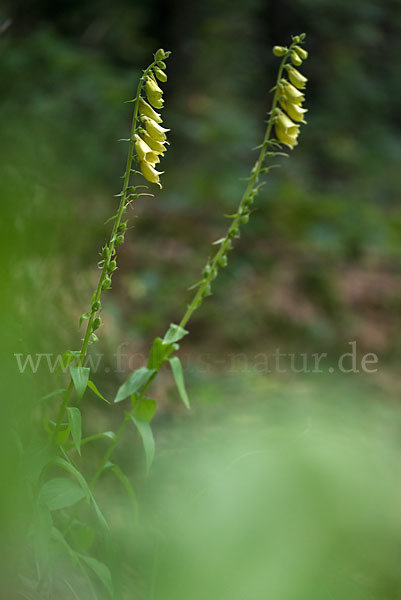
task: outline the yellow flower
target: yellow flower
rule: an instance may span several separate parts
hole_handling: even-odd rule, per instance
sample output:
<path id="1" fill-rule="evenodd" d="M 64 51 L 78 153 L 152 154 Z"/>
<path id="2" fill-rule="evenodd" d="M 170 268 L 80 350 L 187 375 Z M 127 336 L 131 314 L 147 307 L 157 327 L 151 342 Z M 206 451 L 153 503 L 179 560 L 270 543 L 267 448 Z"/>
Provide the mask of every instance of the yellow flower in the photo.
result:
<path id="1" fill-rule="evenodd" d="M 296 120 L 294 121 L 299 121 L 303 123 L 307 123 L 306 122 L 303 117 L 307 110 L 295 104 L 288 102 L 284 99 L 280 101 L 281 105 L 288 114 L 290 118 Z"/>
<path id="2" fill-rule="evenodd" d="M 162 122 L 161 115 L 155 111 L 154 110 L 144 99 L 140 98 L 139 103 L 139 111 L 141 115 L 146 116 L 152 119 L 157 123 L 161 123 Z"/>
<path id="3" fill-rule="evenodd" d="M 150 136 L 147 131 L 146 131 L 142 129 L 141 128 L 140 133 L 142 137 L 150 148 L 151 148 L 151 150 L 161 155 L 166 151 L 166 147 L 163 143 L 159 142 Z"/>
<path id="4" fill-rule="evenodd" d="M 277 123 L 275 127 L 277 138 L 278 140 L 292 149 L 293 147 L 297 145 L 297 135 L 299 134 L 294 135 L 290 135 L 282 129 L 281 128 Z"/>
<path id="5" fill-rule="evenodd" d="M 152 165 L 160 163 L 159 153 L 153 151 L 151 152 L 149 152 L 146 156 L 146 161 Z"/>
<path id="6" fill-rule="evenodd" d="M 148 155 L 153 153 L 152 149 L 148 146 L 148 145 L 140 136 L 136 135 L 135 138 L 135 149 L 137 153 L 139 160 L 139 161 L 148 160 Z"/>
<path id="7" fill-rule="evenodd" d="M 146 129 L 149 135 L 155 140 L 159 142 L 164 142 L 166 139 L 166 132 L 170 131 L 170 129 L 165 128 L 160 125 L 148 117 L 144 117 L 143 120 L 145 124 Z"/>
<path id="8" fill-rule="evenodd" d="M 282 79 L 283 89 L 282 93 L 285 97 L 285 101 L 295 104 L 299 106 L 301 105 L 305 98 L 304 94 L 300 92 L 297 88 L 287 81 Z"/>
<path id="9" fill-rule="evenodd" d="M 150 104 L 155 108 L 162 108 L 164 102 L 162 96 L 163 92 L 162 91 L 157 84 L 153 79 L 149 77 L 146 81 L 146 92 L 147 98 Z"/>
<path id="10" fill-rule="evenodd" d="M 279 109 L 277 110 L 276 125 L 276 130 L 277 127 L 283 131 L 290 136 L 298 135 L 299 131 L 299 125 L 293 122 L 285 113 Z"/>
<path id="11" fill-rule="evenodd" d="M 140 164 L 140 168 L 142 173 L 146 180 L 153 183 L 157 184 L 161 187 L 159 179 L 159 176 L 164 172 L 159 172 L 155 169 L 152 166 L 152 165 L 145 161 L 141 161 Z"/>
<path id="12" fill-rule="evenodd" d="M 290 65 L 286 65 L 286 67 L 290 81 L 293 85 L 299 89 L 304 89 L 307 81 L 308 81 L 306 77 L 302 75 L 299 71 Z"/>

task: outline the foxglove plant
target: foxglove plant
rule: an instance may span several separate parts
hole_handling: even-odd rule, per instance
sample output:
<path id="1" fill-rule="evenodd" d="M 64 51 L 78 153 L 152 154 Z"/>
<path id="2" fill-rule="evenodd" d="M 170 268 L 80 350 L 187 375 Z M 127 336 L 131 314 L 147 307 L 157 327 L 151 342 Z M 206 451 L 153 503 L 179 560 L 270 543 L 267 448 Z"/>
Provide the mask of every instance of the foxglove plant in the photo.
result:
<path id="1" fill-rule="evenodd" d="M 281 58 L 270 111 L 266 123 L 266 129 L 257 159 L 251 171 L 246 187 L 225 234 L 213 243 L 215 250 L 213 257 L 207 260 L 200 279 L 193 287 L 194 294 L 178 324 L 171 324 L 164 336 L 156 338 L 151 347 L 146 365 L 133 372 L 117 391 L 114 402 L 119 403 L 129 398 L 130 404 L 116 433 L 105 431 L 83 439 L 81 410 L 77 406 L 87 388 L 105 400 L 90 377 L 90 370 L 85 364 L 89 346 L 97 341 L 97 332 L 101 325 L 102 293 L 111 288 L 113 274 L 117 268 L 117 249 L 124 241 L 127 229 L 129 207 L 144 194 L 136 182 L 138 174 L 161 188 L 160 177 L 163 173 L 156 168 L 166 151 L 168 129 L 163 127 L 161 113 L 164 103 L 161 86 L 167 79 L 165 61 L 170 53 L 160 49 L 155 53 L 153 61 L 140 78 L 133 104 L 133 116 L 130 137 L 125 140 L 129 145 L 127 158 L 117 212 L 109 219 L 113 224 L 109 241 L 102 249 L 98 283 L 87 312 L 80 316 L 80 326 L 86 321 L 86 327 L 80 351 L 67 351 L 64 357 L 70 376 L 68 386 L 49 395 L 61 398 L 55 422 L 48 418 L 46 426 L 50 447 L 35 486 L 36 504 L 43 520 L 51 524 L 48 529 L 49 543 L 54 542 L 66 550 L 85 579 L 91 596 L 97 599 L 99 582 L 114 598 L 112 576 L 107 566 L 74 544 L 74 538 L 71 533 L 77 523 L 81 502 L 85 500 L 92 508 L 100 527 L 100 537 L 107 540 L 108 527 L 93 493 L 95 484 L 106 469 L 113 472 L 127 491 L 136 512 L 136 504 L 134 488 L 120 466 L 111 462 L 112 455 L 129 422 L 135 426 L 143 442 L 147 469 L 150 469 L 154 457 L 155 445 L 150 423 L 157 408 L 157 402 L 148 396 L 150 386 L 164 364 L 169 363 L 181 400 L 189 409 L 189 401 L 185 386 L 182 365 L 177 355 L 180 340 L 189 333 L 186 328 L 193 314 L 211 293 L 212 285 L 220 270 L 226 266 L 235 241 L 240 235 L 240 228 L 249 221 L 253 204 L 263 184 L 261 178 L 274 166 L 267 162 L 279 156 L 289 156 L 281 151 L 283 143 L 291 149 L 298 143 L 300 124 L 305 123 L 304 92 L 307 79 L 297 69 L 308 56 L 302 45 L 305 35 L 294 36 L 289 47 L 274 46 L 273 54 Z M 76 462 L 74 452 L 80 455 L 83 446 L 102 438 L 108 440 L 109 444 L 90 480 L 86 480 Z M 49 587 L 51 578 L 45 568 L 39 570 L 37 579 L 25 597 L 48 598 L 42 592 Z M 63 469 L 68 477 L 49 477 L 56 469 Z M 86 456 L 80 456 L 82 465 Z"/>

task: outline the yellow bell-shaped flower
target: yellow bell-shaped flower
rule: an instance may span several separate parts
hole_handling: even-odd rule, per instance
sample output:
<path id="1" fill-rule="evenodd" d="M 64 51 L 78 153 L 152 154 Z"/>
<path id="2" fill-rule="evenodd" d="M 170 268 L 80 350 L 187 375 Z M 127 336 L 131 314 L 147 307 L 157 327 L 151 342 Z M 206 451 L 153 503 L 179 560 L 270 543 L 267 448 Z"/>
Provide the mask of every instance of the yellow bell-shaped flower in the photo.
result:
<path id="1" fill-rule="evenodd" d="M 293 135 L 289 135 L 288 132 L 284 131 L 278 124 L 276 124 L 275 129 L 277 137 L 278 140 L 282 143 L 288 146 L 292 149 L 293 147 L 297 145 L 297 135 L 299 134 Z"/>
<path id="2" fill-rule="evenodd" d="M 295 123 L 282 111 L 279 109 L 277 110 L 276 125 L 276 129 L 277 127 L 290 136 L 298 135 L 299 131 L 299 125 Z"/>
<path id="3" fill-rule="evenodd" d="M 149 77 L 146 81 L 146 92 L 147 98 L 150 104 L 155 108 L 162 108 L 164 102 L 162 96 L 163 92 L 162 91 L 157 84 L 153 79 Z"/>
<path id="4" fill-rule="evenodd" d="M 150 136 L 148 132 L 144 130 L 140 130 L 141 135 L 147 144 L 152 150 L 158 154 L 163 155 L 166 150 L 166 148 L 164 144 L 156 140 Z"/>
<path id="5" fill-rule="evenodd" d="M 149 117 L 149 118 L 153 119 L 156 123 L 160 123 L 162 122 L 161 115 L 154 110 L 143 98 L 140 98 L 139 103 L 139 111 L 140 115 Z"/>
<path id="6" fill-rule="evenodd" d="M 304 89 L 307 81 L 308 81 L 306 77 L 302 75 L 299 71 L 290 65 L 286 65 L 287 73 L 288 71 L 288 76 L 290 81 L 296 88 L 300 89 Z"/>
<path id="7" fill-rule="evenodd" d="M 304 119 L 304 115 L 307 111 L 307 109 L 305 109 L 295 104 L 293 104 L 287 101 L 284 100 L 280 102 L 280 103 L 291 119 L 294 119 L 295 121 L 299 121 L 305 124 L 307 123 Z"/>
<path id="8" fill-rule="evenodd" d="M 141 161 L 148 160 L 148 156 L 153 152 L 151 148 L 148 145 L 140 136 L 136 135 L 135 138 L 135 148 L 139 161 Z"/>
<path id="9" fill-rule="evenodd" d="M 140 168 L 142 173 L 146 180 L 153 183 L 158 184 L 161 188 L 161 186 L 159 178 L 160 176 L 163 172 L 159 172 L 150 164 L 146 161 L 141 161 L 140 164 Z"/>
<path id="10" fill-rule="evenodd" d="M 286 80 L 282 80 L 283 88 L 283 93 L 285 100 L 289 102 L 297 105 L 301 105 L 305 98 L 304 94 L 300 92 L 297 88 Z"/>
<path id="11" fill-rule="evenodd" d="M 145 124 L 146 129 L 149 135 L 155 140 L 162 143 L 166 140 L 166 132 L 170 131 L 170 129 L 165 128 L 160 125 L 148 117 L 144 117 L 143 120 Z"/>

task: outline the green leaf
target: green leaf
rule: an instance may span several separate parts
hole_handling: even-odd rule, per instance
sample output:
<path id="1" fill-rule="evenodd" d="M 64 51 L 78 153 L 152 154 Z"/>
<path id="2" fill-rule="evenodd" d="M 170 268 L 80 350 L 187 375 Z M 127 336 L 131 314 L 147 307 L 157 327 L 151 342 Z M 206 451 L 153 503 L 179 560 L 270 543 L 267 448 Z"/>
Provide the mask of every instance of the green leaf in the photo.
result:
<path id="1" fill-rule="evenodd" d="M 45 401 L 51 398 L 56 396 L 63 395 L 66 391 L 65 387 L 64 389 L 58 389 L 44 396 L 39 399 L 39 402 Z"/>
<path id="2" fill-rule="evenodd" d="M 99 391 L 94 383 L 90 380 L 88 380 L 87 385 L 91 391 L 92 391 L 99 397 L 104 401 L 109 404 L 111 404 Z"/>
<path id="3" fill-rule="evenodd" d="M 88 383 L 90 371 L 90 367 L 70 367 L 70 371 L 73 382 L 79 399 L 81 399 L 86 389 Z"/>
<path id="4" fill-rule="evenodd" d="M 75 504 L 85 497 L 85 494 L 80 486 L 70 479 L 66 478 L 55 478 L 46 482 L 41 489 L 39 499 L 49 508 L 50 512 L 71 506 Z"/>
<path id="5" fill-rule="evenodd" d="M 155 453 L 155 444 L 152 430 L 148 422 L 138 419 L 133 415 L 129 412 L 129 416 L 135 425 L 141 437 L 144 448 L 146 460 L 146 464 L 147 472 L 149 472 L 151 465 L 152 465 Z"/>
<path id="6" fill-rule="evenodd" d="M 88 502 L 89 502 L 92 496 L 89 486 L 82 474 L 69 462 L 62 458 L 56 457 L 53 462 L 58 466 L 59 466 L 71 474 L 76 480 L 82 489 Z"/>
<path id="7" fill-rule="evenodd" d="M 113 596 L 113 588 L 111 575 L 110 571 L 107 566 L 103 563 L 94 558 L 79 554 L 79 558 L 86 563 L 93 572 L 103 584 L 111 596 Z"/>
<path id="8" fill-rule="evenodd" d="M 79 454 L 81 454 L 81 448 L 80 450 L 82 435 L 82 421 L 80 409 L 76 407 L 67 407 L 68 420 L 70 425 L 71 433 L 74 444 Z"/>
<path id="9" fill-rule="evenodd" d="M 81 443 L 81 447 L 82 446 L 92 441 L 94 441 L 98 439 L 105 439 L 114 440 L 116 436 L 114 432 L 110 431 L 106 431 L 101 433 L 86 437 L 86 438 L 82 439 Z"/>
<path id="10" fill-rule="evenodd" d="M 120 402 L 132 394 L 137 392 L 145 386 L 156 371 L 155 369 L 149 369 L 145 367 L 141 367 L 129 376 L 127 380 L 120 387 L 114 400 L 115 404 L 116 403 Z"/>
<path id="11" fill-rule="evenodd" d="M 84 313 L 80 316 L 79 323 L 79 329 L 82 325 L 83 321 L 89 319 L 91 315 L 91 311 Z"/>
<path id="12" fill-rule="evenodd" d="M 57 435 L 55 441 L 58 446 L 62 446 L 68 439 L 70 434 L 70 424 L 61 424 Z M 49 434 L 52 439 L 53 434 L 56 427 L 56 423 L 46 418 L 44 421 L 44 428 Z"/>
<path id="13" fill-rule="evenodd" d="M 181 362 L 179 358 L 175 356 L 170 358 L 169 361 L 175 381 L 179 394 L 183 402 L 188 409 L 190 409 L 190 404 L 188 396 L 186 391 L 182 367 Z"/>
<path id="14" fill-rule="evenodd" d="M 154 341 L 150 351 L 148 363 L 148 368 L 158 370 L 166 359 L 168 355 L 173 351 L 173 344 L 165 344 L 161 338 L 157 337 Z"/>
<path id="15" fill-rule="evenodd" d="M 163 339 L 163 343 L 167 345 L 178 341 L 183 338 L 183 337 L 189 333 L 188 331 L 175 324 L 170 324 L 170 326 Z"/>
<path id="16" fill-rule="evenodd" d="M 142 398 L 138 398 L 134 393 L 132 399 L 135 417 L 141 420 L 149 422 L 152 420 L 157 408 L 157 404 L 155 400 L 146 397 Z"/>
<path id="17" fill-rule="evenodd" d="M 59 457 L 56 457 L 53 462 L 57 465 L 66 470 L 76 479 L 84 492 L 86 500 L 91 503 L 97 516 L 98 520 L 105 532 L 108 532 L 109 528 L 107 523 L 90 489 L 88 484 L 83 476 L 71 463 L 66 460 Z"/>
<path id="18" fill-rule="evenodd" d="M 111 469 L 113 473 L 117 476 L 126 490 L 130 499 L 135 519 L 137 518 L 138 510 L 136 495 L 134 490 L 127 476 L 126 476 L 118 465 L 113 465 Z"/>

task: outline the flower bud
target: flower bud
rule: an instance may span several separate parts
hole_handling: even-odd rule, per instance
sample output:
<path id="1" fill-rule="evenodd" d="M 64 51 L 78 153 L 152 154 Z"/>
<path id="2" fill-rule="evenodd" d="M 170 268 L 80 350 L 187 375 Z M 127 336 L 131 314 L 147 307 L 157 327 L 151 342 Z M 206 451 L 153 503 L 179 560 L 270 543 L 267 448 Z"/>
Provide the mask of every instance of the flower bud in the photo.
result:
<path id="1" fill-rule="evenodd" d="M 97 312 L 100 308 L 101 306 L 100 301 L 96 301 L 92 304 L 91 308 L 93 312 Z"/>
<path id="2" fill-rule="evenodd" d="M 106 276 L 103 282 L 102 286 L 102 290 L 105 290 L 110 289 L 111 285 L 111 280 L 110 276 Z"/>
<path id="3" fill-rule="evenodd" d="M 127 222 L 124 222 L 120 224 L 117 230 L 119 232 L 125 232 L 127 228 Z"/>
<path id="4" fill-rule="evenodd" d="M 154 110 L 144 99 L 140 98 L 139 103 L 139 113 L 144 116 L 146 116 L 154 120 L 155 122 L 160 123 L 162 122 L 161 115 L 155 111 Z"/>
<path id="5" fill-rule="evenodd" d="M 124 237 L 123 235 L 119 235 L 119 237 L 118 235 L 115 241 L 115 245 L 120 245 L 124 243 Z"/>
<path id="6" fill-rule="evenodd" d="M 159 61 L 158 64 L 159 68 L 162 69 L 166 69 L 167 66 L 166 65 L 163 61 Z"/>
<path id="7" fill-rule="evenodd" d="M 110 272 L 111 272 L 117 269 L 117 265 L 116 260 L 114 260 L 110 262 L 108 268 Z"/>
<path id="8" fill-rule="evenodd" d="M 299 89 L 304 89 L 307 81 L 308 81 L 306 77 L 302 75 L 299 71 L 290 65 L 286 65 L 286 67 L 290 81 L 293 85 Z"/>
<path id="9" fill-rule="evenodd" d="M 102 322 L 101 318 L 100 317 L 96 317 L 93 322 L 92 329 L 94 331 L 98 329 L 101 326 Z"/>
<path id="10" fill-rule="evenodd" d="M 143 120 L 145 124 L 146 129 L 149 135 L 155 140 L 159 142 L 164 142 L 166 139 L 165 131 L 166 132 L 170 131 L 170 129 L 164 128 L 157 123 L 147 117 L 144 117 Z"/>
<path id="11" fill-rule="evenodd" d="M 287 53 L 287 49 L 286 47 L 278 46 L 274 46 L 273 49 L 273 54 L 278 57 L 282 57 L 283 56 Z"/>
<path id="12" fill-rule="evenodd" d="M 226 255 L 222 255 L 219 260 L 218 263 L 219 267 L 221 267 L 223 268 L 227 266 L 227 259 Z"/>
<path id="13" fill-rule="evenodd" d="M 155 169 L 152 166 L 152 165 L 145 161 L 140 162 L 140 168 L 142 173 L 146 180 L 151 181 L 149 182 L 155 183 L 161 186 L 160 184 L 159 177 L 163 172 L 159 172 Z"/>
<path id="14" fill-rule="evenodd" d="M 163 93 L 157 84 L 153 79 L 149 77 L 146 81 L 146 92 L 147 98 L 150 104 L 155 108 L 162 108 L 164 102 L 162 98 Z"/>
<path id="15" fill-rule="evenodd" d="M 155 67 L 154 71 L 156 76 L 158 80 L 162 82 L 166 82 L 167 80 L 167 74 L 159 68 Z"/>
<path id="16" fill-rule="evenodd" d="M 302 60 L 298 54 L 294 51 L 292 51 L 291 54 L 291 60 L 294 66 L 299 66 L 302 64 Z"/>
<path id="17" fill-rule="evenodd" d="M 161 48 L 157 50 L 155 54 L 155 60 L 157 61 L 162 60 L 165 58 L 166 54 L 165 50 Z"/>
<path id="18" fill-rule="evenodd" d="M 294 50 L 300 58 L 302 60 L 306 60 L 308 56 L 308 52 L 303 48 L 299 46 L 295 46 L 294 49 Z"/>
<path id="19" fill-rule="evenodd" d="M 240 217 L 240 223 L 243 224 L 247 224 L 249 221 L 249 216 L 250 215 L 246 214 Z"/>

